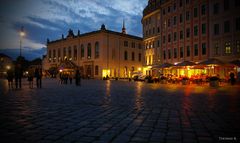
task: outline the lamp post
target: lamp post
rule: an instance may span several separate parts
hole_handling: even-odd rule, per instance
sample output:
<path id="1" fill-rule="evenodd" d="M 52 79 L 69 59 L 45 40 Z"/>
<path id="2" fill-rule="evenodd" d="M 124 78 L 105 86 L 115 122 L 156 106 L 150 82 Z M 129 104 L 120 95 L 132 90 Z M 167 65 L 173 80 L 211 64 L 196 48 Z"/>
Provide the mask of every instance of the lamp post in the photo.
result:
<path id="1" fill-rule="evenodd" d="M 25 33 L 23 29 L 23 27 L 21 27 L 21 30 L 19 34 L 20 34 L 20 58 L 22 55 L 22 39 L 25 35 Z"/>

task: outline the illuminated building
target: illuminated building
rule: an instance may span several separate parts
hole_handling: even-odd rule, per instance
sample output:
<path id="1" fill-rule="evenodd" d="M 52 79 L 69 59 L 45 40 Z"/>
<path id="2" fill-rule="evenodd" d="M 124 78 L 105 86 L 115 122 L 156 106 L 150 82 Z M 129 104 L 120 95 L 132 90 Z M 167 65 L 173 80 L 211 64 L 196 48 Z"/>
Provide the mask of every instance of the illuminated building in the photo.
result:
<path id="1" fill-rule="evenodd" d="M 122 32 L 117 32 L 105 29 L 105 25 L 102 25 L 100 30 L 82 34 L 78 30 L 78 34 L 74 35 L 73 31 L 69 30 L 67 37 L 62 36 L 62 39 L 47 42 L 47 54 L 43 62 L 43 69 L 47 70 L 55 66 L 59 70 L 65 71 L 64 65 L 68 64 L 72 71 L 77 67 L 80 69 L 83 76 L 89 76 L 93 78 L 100 78 L 108 76 L 114 78 L 126 78 L 130 77 L 133 71 L 136 71 L 140 68 L 142 68 L 143 57 L 142 38 L 135 36 L 127 34 L 124 22 L 123 25 Z"/>
<path id="2" fill-rule="evenodd" d="M 149 0 L 147 5 L 143 12 L 142 24 L 143 26 L 143 41 L 145 52 L 145 60 L 144 65 L 145 73 L 151 75 L 153 74 L 152 66 L 153 67 L 160 64 L 167 63 L 176 64 L 185 61 L 191 61 L 195 63 L 201 62 L 210 58 L 214 58 L 222 60 L 223 62 L 227 62 L 238 59 L 240 58 L 240 11 L 239 0 L 162 0 Z"/>

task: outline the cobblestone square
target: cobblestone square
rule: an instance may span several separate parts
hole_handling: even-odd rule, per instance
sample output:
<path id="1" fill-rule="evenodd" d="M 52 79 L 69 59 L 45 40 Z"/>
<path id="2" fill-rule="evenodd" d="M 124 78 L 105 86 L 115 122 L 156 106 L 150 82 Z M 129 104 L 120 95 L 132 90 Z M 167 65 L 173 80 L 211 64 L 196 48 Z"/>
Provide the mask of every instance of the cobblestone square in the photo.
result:
<path id="1" fill-rule="evenodd" d="M 13 142 L 36 143 L 61 142 L 74 143 L 156 143 L 199 143 L 232 142 L 239 142 L 240 138 L 240 85 L 233 86 L 227 85 L 216 88 L 212 88 L 205 85 L 201 86 L 193 85 L 152 84 L 141 82 L 132 82 L 108 80 L 109 81 L 97 80 L 82 80 L 82 86 L 68 85 L 59 84 L 56 79 L 43 79 L 43 89 L 34 88 L 30 89 L 26 80 L 24 79 L 22 90 L 8 90 L 7 80 L 0 80 L 0 134 L 1 142 L 9 143 Z"/>

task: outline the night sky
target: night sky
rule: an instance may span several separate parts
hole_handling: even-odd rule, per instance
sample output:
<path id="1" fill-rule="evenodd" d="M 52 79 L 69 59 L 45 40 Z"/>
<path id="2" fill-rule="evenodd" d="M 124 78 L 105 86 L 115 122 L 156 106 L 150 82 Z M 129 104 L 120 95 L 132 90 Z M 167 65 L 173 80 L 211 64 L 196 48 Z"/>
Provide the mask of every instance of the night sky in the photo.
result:
<path id="1" fill-rule="evenodd" d="M 147 4 L 147 0 L 0 0 L 0 53 L 4 53 L 15 59 L 19 54 L 19 46 L 20 48 L 19 39 L 20 39 L 19 32 L 23 25 L 26 35 L 23 40 L 23 50 L 22 55 L 29 60 L 40 57 L 41 58 L 43 54 L 46 54 L 46 39 L 55 40 L 61 38 L 62 34 L 66 35 L 70 27 L 76 35 L 78 28 L 83 33 L 89 32 L 100 29 L 101 24 L 105 24 L 107 29 L 117 31 L 121 31 L 123 18 L 125 21 L 128 34 L 134 35 L 142 37 L 142 28 L 141 24 L 142 12 L 144 8 Z"/>

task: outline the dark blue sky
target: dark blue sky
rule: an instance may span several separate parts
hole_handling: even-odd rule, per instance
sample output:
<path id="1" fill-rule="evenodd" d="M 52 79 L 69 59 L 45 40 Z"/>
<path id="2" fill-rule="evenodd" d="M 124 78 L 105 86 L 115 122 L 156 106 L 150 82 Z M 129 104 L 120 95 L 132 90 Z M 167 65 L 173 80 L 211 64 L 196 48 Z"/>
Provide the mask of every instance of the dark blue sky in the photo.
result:
<path id="1" fill-rule="evenodd" d="M 138 36 L 142 36 L 142 28 L 141 21 L 143 8 L 147 5 L 147 0 L 0 0 L 0 53 L 4 53 L 14 58 L 19 55 L 19 31 L 23 25 L 26 35 L 23 40 L 23 56 L 30 60 L 42 56 L 46 51 L 46 39 L 55 40 L 61 37 L 62 34 L 66 35 L 69 28 L 73 29 L 73 30 L 76 35 L 78 28 L 83 33 L 100 29 L 101 24 L 105 24 L 107 29 L 117 31 L 121 31 L 123 18 L 125 20 L 127 31 L 127 33 Z"/>

